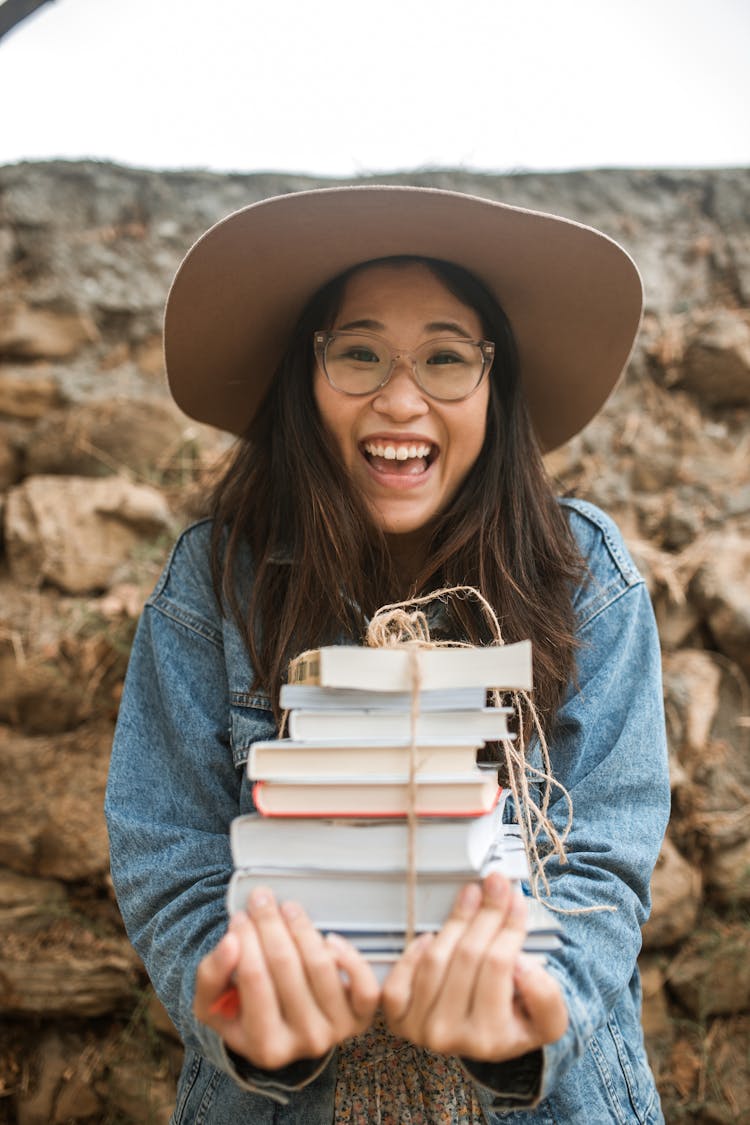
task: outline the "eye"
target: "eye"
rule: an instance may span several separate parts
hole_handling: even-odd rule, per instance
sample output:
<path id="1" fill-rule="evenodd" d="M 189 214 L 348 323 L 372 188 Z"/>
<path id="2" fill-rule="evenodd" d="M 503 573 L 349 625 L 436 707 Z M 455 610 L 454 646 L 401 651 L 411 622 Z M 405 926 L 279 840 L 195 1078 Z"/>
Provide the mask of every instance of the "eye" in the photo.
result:
<path id="1" fill-rule="evenodd" d="M 366 346 L 356 345 L 352 345 L 341 352 L 340 358 L 346 359 L 354 362 L 369 363 L 379 363 L 381 358 L 370 348 Z"/>
<path id="2" fill-rule="evenodd" d="M 441 348 L 428 356 L 426 361 L 428 365 L 440 365 L 463 364 L 466 362 L 466 356 L 459 353 L 459 351 L 449 348 Z"/>

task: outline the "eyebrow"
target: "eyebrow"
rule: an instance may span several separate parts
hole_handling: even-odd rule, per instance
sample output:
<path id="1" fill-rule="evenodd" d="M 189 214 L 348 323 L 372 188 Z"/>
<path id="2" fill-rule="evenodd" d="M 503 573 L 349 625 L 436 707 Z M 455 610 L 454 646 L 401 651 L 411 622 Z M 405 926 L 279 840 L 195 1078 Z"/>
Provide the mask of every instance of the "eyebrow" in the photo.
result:
<path id="1" fill-rule="evenodd" d="M 461 325 L 453 321 L 435 321 L 424 325 L 425 331 L 440 333 L 447 333 L 464 338 L 468 340 L 474 338 Z M 358 329 L 375 332 L 386 332 L 386 327 L 383 323 L 372 319 L 365 318 L 352 321 L 338 326 L 338 330 L 345 331 Z"/>

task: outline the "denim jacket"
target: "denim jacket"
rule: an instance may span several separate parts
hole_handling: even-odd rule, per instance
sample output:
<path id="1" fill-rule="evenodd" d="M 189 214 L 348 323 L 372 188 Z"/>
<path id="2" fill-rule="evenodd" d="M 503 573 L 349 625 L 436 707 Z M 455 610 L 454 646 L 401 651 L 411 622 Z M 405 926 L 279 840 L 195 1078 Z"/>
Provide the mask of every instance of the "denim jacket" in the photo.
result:
<path id="1" fill-rule="evenodd" d="M 336 1052 L 315 1066 L 303 1061 L 273 1073 L 237 1069 L 217 1034 L 194 1019 L 192 1005 L 196 967 L 226 931 L 225 894 L 231 867 L 228 830 L 231 818 L 254 809 L 244 766 L 252 742 L 276 736 L 268 698 L 250 689 L 253 677 L 245 647 L 233 621 L 219 613 L 207 564 L 210 525 L 204 521 L 183 532 L 144 610 L 133 647 L 116 732 L 106 798 L 113 880 L 128 933 L 187 1048 L 173 1123 L 314 1125 L 333 1122 Z M 574 594 L 578 641 L 577 673 L 565 697 L 550 752 L 554 772 L 573 798 L 574 820 L 567 844 L 568 864 L 552 868 L 552 902 L 567 909 L 602 905 L 611 909 L 562 915 L 563 947 L 549 957 L 548 968 L 564 989 L 570 1026 L 560 1040 L 526 1057 L 497 1065 L 465 1062 L 488 1122 L 590 1123 L 663 1122 L 658 1095 L 646 1058 L 640 1024 L 640 986 L 636 964 L 642 926 L 649 912 L 649 883 L 668 819 L 669 793 L 658 640 L 648 593 L 612 521 L 591 504 L 567 499 L 563 503 L 589 573 Z M 559 830 L 565 822 L 566 803 L 556 790 L 550 812 Z"/>

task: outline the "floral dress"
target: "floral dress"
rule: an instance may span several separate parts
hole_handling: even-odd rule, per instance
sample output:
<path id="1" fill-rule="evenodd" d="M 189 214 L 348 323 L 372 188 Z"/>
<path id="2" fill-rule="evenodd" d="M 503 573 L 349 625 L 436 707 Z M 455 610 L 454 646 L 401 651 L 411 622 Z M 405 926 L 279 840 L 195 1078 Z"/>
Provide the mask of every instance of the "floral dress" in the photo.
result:
<path id="1" fill-rule="evenodd" d="M 473 1086 L 457 1059 L 438 1055 L 413 1045 L 390 1034 L 379 1013 L 374 1023 L 365 1033 L 344 1043 L 339 1050 L 338 1072 L 335 1100 L 335 1125 L 484 1125 L 485 1119 Z"/>

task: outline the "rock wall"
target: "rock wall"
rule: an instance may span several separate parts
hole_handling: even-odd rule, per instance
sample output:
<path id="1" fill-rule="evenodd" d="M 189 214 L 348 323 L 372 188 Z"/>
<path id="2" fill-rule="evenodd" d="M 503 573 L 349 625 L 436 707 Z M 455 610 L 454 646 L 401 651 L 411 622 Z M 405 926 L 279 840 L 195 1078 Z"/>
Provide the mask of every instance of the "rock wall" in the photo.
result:
<path id="1" fill-rule="evenodd" d="M 168 284 L 185 249 L 212 221 L 248 201 L 321 183 L 301 177 L 147 172 L 94 163 L 56 163 L 0 168 L 0 718 L 4 795 L 0 839 L 0 1122 L 24 1124 L 168 1121 L 181 1049 L 124 935 L 111 894 L 102 804 L 111 733 L 135 621 L 177 529 L 191 518 L 226 439 L 179 416 L 164 392 L 159 321 Z M 643 934 L 644 1027 L 670 1122 L 729 1122 L 750 1101 L 750 974 L 746 952 L 750 935 L 750 755 L 748 751 L 750 651 L 750 433 L 750 170 L 695 172 L 612 171 L 501 177 L 438 172 L 382 179 L 457 189 L 566 215 L 608 231 L 630 250 L 643 271 L 648 299 L 642 334 L 626 377 L 604 412 L 588 430 L 548 460 L 561 488 L 599 503 L 615 516 L 648 580 L 662 635 L 674 813 L 653 886 L 655 911 Z"/>

